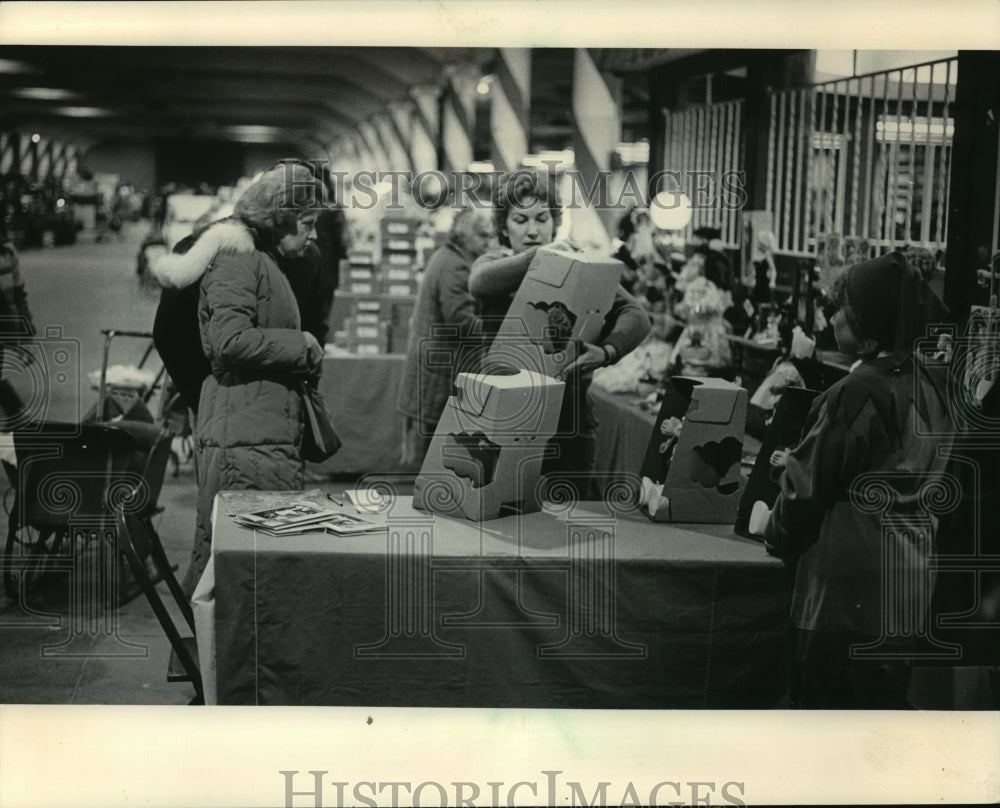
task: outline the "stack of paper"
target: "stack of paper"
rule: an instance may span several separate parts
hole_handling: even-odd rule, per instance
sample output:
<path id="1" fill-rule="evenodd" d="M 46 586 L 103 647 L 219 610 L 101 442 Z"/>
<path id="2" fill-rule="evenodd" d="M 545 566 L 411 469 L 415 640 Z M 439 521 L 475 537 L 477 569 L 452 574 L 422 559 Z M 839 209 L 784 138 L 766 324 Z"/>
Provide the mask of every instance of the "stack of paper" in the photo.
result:
<path id="1" fill-rule="evenodd" d="M 311 503 L 302 502 L 246 513 L 238 514 L 233 517 L 237 523 L 271 535 L 287 535 L 318 531 L 324 529 L 321 525 L 328 520 L 339 518 L 343 515 L 331 509 L 325 509 Z"/>
<path id="2" fill-rule="evenodd" d="M 387 527 L 352 515 L 338 513 L 316 526 L 324 529 L 328 532 L 340 535 L 352 535 L 385 531 Z"/>

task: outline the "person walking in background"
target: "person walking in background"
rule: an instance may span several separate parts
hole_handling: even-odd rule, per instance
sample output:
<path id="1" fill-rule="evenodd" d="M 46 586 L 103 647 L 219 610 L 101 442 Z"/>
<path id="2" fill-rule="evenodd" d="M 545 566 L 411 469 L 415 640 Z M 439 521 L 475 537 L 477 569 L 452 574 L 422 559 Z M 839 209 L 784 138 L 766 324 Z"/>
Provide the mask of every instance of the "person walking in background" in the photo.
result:
<path id="1" fill-rule="evenodd" d="M 481 325 L 476 302 L 467 288 L 471 263 L 486 251 L 492 234 L 488 212 L 466 207 L 454 217 L 447 242 L 431 256 L 425 269 L 410 326 L 405 372 L 397 403 L 397 410 L 405 416 L 404 465 L 419 468 L 427 451 L 438 421 L 451 393 L 453 381 L 458 372 L 478 372 Z"/>
<path id="2" fill-rule="evenodd" d="M 197 525 L 191 560 L 181 587 L 191 596 L 211 552 L 211 514 L 215 496 L 221 489 L 296 490 L 304 487 L 304 464 L 300 452 L 303 435 L 301 385 L 318 378 L 322 370 L 323 348 L 312 334 L 302 330 L 299 308 L 288 280 L 278 266 L 277 257 L 301 252 L 312 233 L 318 210 L 323 202 L 323 188 L 303 166 L 278 165 L 248 187 L 235 206 L 232 219 L 209 226 L 185 253 L 165 255 L 154 266 L 154 273 L 183 287 L 199 282 L 198 321 L 202 352 L 211 370 L 201 386 L 195 432 L 195 445 L 198 482 Z"/>

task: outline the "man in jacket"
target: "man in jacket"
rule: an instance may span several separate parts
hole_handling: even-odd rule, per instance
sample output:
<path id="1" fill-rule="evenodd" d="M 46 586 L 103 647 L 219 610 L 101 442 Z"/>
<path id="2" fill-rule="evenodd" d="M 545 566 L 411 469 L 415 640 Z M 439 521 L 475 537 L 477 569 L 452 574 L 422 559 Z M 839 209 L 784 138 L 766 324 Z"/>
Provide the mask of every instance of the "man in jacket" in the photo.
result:
<path id="1" fill-rule="evenodd" d="M 486 251 L 492 233 L 488 212 L 466 207 L 454 217 L 447 242 L 432 255 L 426 266 L 411 324 L 408 342 L 406 369 L 396 408 L 406 417 L 407 429 L 404 463 L 409 467 L 420 467 L 441 414 L 451 393 L 454 377 L 460 372 L 476 372 L 478 368 L 480 323 L 477 304 L 467 288 L 471 263 Z"/>

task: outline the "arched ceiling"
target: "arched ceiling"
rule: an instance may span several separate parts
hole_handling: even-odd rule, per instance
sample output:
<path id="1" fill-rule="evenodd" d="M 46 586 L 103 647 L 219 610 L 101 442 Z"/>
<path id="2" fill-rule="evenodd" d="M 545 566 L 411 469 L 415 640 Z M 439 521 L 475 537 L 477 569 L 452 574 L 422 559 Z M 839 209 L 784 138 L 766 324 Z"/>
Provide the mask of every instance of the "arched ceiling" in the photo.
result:
<path id="1" fill-rule="evenodd" d="M 107 138 L 143 139 L 153 137 L 264 141 L 306 147 L 331 138 L 382 109 L 389 101 L 407 99 L 410 85 L 437 81 L 447 63 L 461 61 L 484 62 L 493 56 L 487 49 L 255 47 L 181 47 L 7 46 L 0 53 L 0 124 L 5 128 L 35 128 L 62 135 L 98 141 Z"/>
<path id="2" fill-rule="evenodd" d="M 312 154 L 394 101 L 409 99 L 412 86 L 438 84 L 449 65 L 473 64 L 487 73 L 496 57 L 495 48 L 370 47 L 234 47 L 4 46 L 0 51 L 0 130 L 42 131 L 86 147 L 104 140 L 191 139 L 276 143 Z M 549 122 L 557 128 L 567 126 L 571 72 L 572 50 L 545 51 L 533 80 L 532 121 Z M 650 65 L 688 56 L 684 50 L 611 49 L 601 52 L 601 65 L 627 77 L 624 114 L 641 120 L 646 89 L 639 73 Z"/>

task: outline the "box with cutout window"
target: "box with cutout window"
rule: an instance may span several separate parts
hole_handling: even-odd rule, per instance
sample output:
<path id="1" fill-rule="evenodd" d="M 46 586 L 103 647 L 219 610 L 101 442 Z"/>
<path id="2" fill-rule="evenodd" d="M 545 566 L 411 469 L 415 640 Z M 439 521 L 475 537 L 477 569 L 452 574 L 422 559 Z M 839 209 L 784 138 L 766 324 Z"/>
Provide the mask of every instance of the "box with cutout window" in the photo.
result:
<path id="1" fill-rule="evenodd" d="M 673 377 L 667 382 L 662 403 L 648 445 L 641 472 L 643 488 L 641 496 L 644 511 L 654 521 L 733 524 L 745 482 L 740 470 L 747 408 L 747 391 L 741 387 L 720 379 L 708 377 Z"/>
<path id="2" fill-rule="evenodd" d="M 735 533 L 750 538 L 761 539 L 761 534 L 752 532 L 750 528 L 753 510 L 756 503 L 761 502 L 769 509 L 773 508 L 780 492 L 779 481 L 783 466 L 772 464 L 771 459 L 773 453 L 794 448 L 799 443 L 809 412 L 818 392 L 807 388 L 787 387 L 777 403 L 772 419 L 767 426 L 756 460 L 741 498 L 734 527 Z"/>
<path id="3" fill-rule="evenodd" d="M 455 394 L 448 399 L 414 486 L 413 507 L 475 521 L 499 518 L 504 511 L 525 513 L 539 510 L 538 483 L 547 443 L 556 432 L 565 384 L 560 381 L 526 370 L 491 375 L 459 373 L 455 383 Z"/>
<path id="4" fill-rule="evenodd" d="M 611 309 L 624 267 L 623 262 L 603 256 L 544 249 L 539 249 L 519 287 L 498 332 L 487 361 L 496 365 L 510 340 L 529 339 L 541 348 L 541 366 L 530 368 L 550 377 L 577 358 L 581 341 L 595 343 L 604 325 L 605 318 Z"/>

